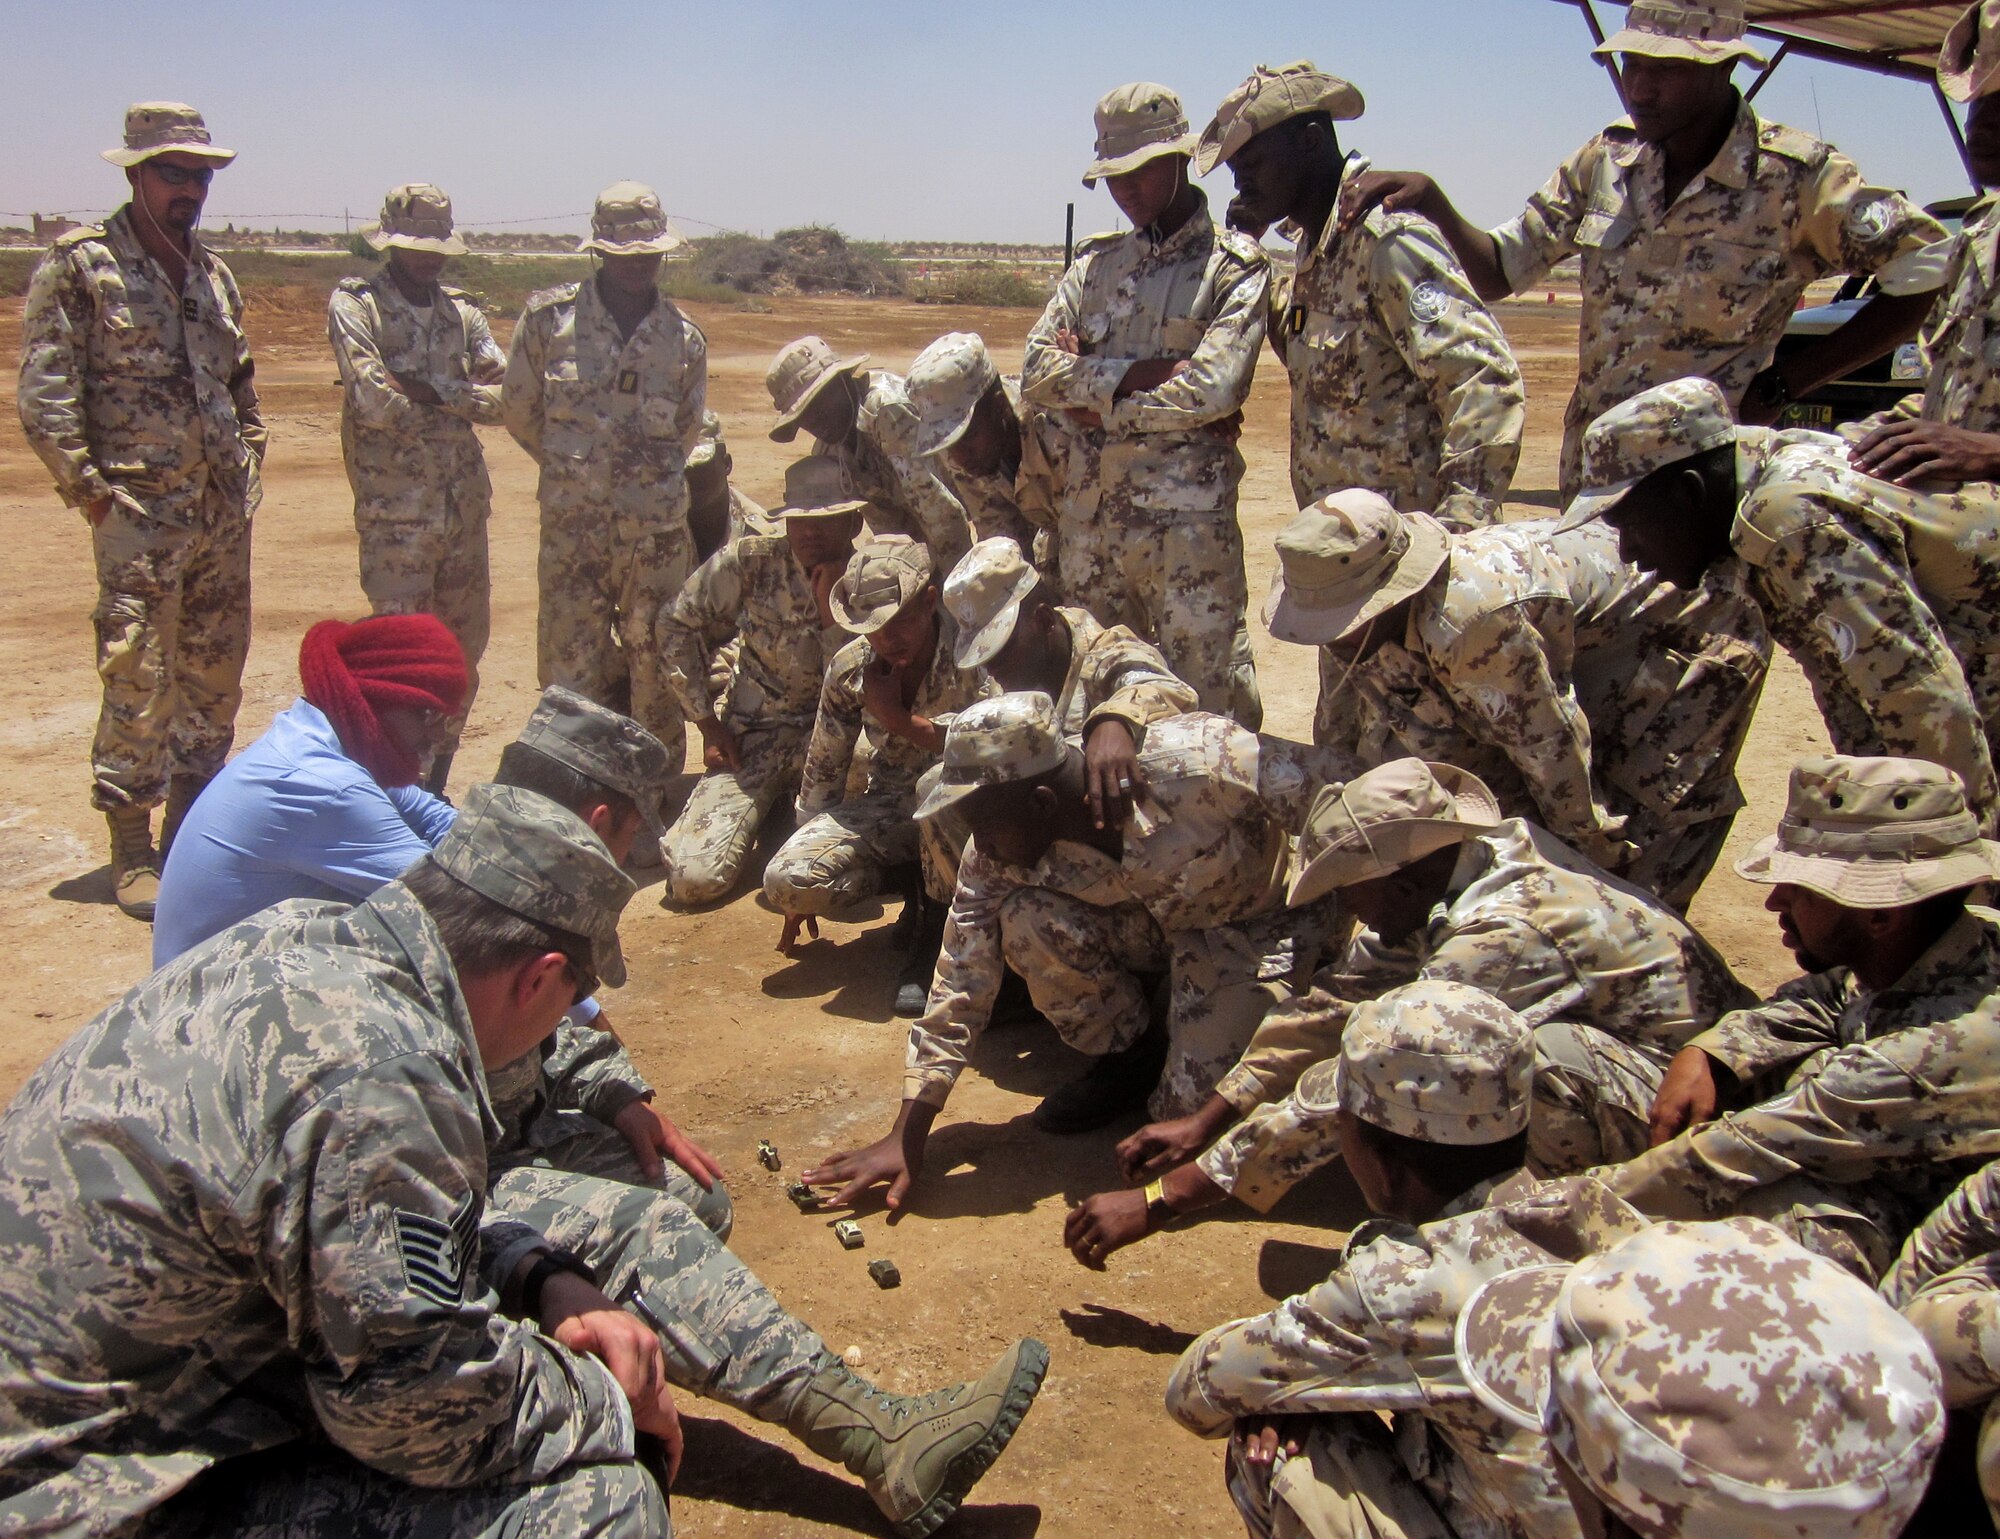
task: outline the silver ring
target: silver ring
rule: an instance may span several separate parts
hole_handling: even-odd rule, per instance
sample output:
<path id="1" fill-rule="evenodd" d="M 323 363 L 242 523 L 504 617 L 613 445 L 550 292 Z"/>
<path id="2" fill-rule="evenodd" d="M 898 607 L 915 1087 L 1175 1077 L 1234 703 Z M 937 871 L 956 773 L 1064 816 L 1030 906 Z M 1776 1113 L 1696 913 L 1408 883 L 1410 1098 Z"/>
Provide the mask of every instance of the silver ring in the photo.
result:
<path id="1" fill-rule="evenodd" d="M 1121 777 L 1118 782 L 1118 789 L 1122 792 L 1129 792 L 1132 788 L 1132 781 L 1128 778 Z"/>

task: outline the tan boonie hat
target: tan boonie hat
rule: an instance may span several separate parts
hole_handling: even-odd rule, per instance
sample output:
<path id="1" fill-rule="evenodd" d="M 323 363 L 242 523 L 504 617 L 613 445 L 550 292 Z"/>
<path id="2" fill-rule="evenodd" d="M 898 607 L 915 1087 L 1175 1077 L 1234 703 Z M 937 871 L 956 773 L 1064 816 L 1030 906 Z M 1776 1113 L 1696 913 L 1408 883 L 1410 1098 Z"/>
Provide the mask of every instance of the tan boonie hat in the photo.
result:
<path id="1" fill-rule="evenodd" d="M 919 819 L 930 818 L 982 788 L 1033 780 L 1063 765 L 1073 751 L 1065 745 L 1052 698 L 1044 692 L 1016 692 L 979 700 L 958 713 L 947 729 L 937 782 L 913 815 Z"/>
<path id="2" fill-rule="evenodd" d="M 1725 397 L 1712 380 L 1686 376 L 1647 390 L 1603 412 L 1586 429 L 1582 449 L 1582 490 L 1572 499 L 1558 523 L 1557 532 L 1574 529 L 1603 516 L 1648 475 L 1736 440 L 1739 431 Z"/>
<path id="3" fill-rule="evenodd" d="M 591 237 L 579 243 L 578 251 L 614 255 L 665 254 L 685 245 L 685 240 L 668 220 L 659 196 L 652 188 L 633 181 L 618 181 L 597 196 L 593 211 Z"/>
<path id="4" fill-rule="evenodd" d="M 464 255 L 469 247 L 455 234 L 451 199 L 433 184 L 406 184 L 393 189 L 384 200 L 378 224 L 360 231 L 362 239 L 376 251 L 399 248 L 448 256 Z"/>
<path id="5" fill-rule="evenodd" d="M 1937 67 L 1938 85 L 1949 99 L 1966 102 L 2000 89 L 2000 0 L 1980 0 L 1965 11 L 1952 26 L 1942 46 Z"/>
<path id="6" fill-rule="evenodd" d="M 1275 539 L 1280 566 L 1262 613 L 1267 626 L 1276 639 L 1315 646 L 1340 640 L 1404 599 L 1424 589 L 1447 559 L 1450 535 L 1443 525 L 1424 512 L 1401 513 L 1377 493 L 1352 488 L 1331 494 L 1299 511 Z"/>
<path id="7" fill-rule="evenodd" d="M 1427 1142 L 1460 1146 L 1498 1143 L 1528 1129 L 1535 1058 L 1534 1030 L 1515 1011 L 1486 991 L 1452 981 L 1423 980 L 1394 989 L 1355 1007 L 1343 1029 L 1338 1057 L 1315 1064 L 1300 1081 L 1297 1093 L 1308 1106 L 1332 1105 L 1386 1132 Z"/>
<path id="8" fill-rule="evenodd" d="M 872 634 L 893 619 L 931 580 L 934 565 L 927 545 L 906 535 L 888 534 L 871 537 L 855 550 L 841 578 L 834 585 L 829 600 L 830 610 L 843 628 L 860 637 Z"/>
<path id="9" fill-rule="evenodd" d="M 1457 1363 L 1478 1400 L 1508 1423 L 1549 1437 L 1551 1447 L 1606 1506 L 1639 1532 L 1669 1539 L 1776 1539 L 1776 1535 L 1887 1539 L 1899 1534 L 1923 1496 L 1945 1425 L 1938 1370 L 1923 1337 L 1869 1286 L 1758 1218 L 1655 1223 L 1577 1264 L 1532 1267 L 1494 1277 L 1471 1296 L 1454 1327 Z"/>
<path id="10" fill-rule="evenodd" d="M 1297 869 L 1286 899 L 1293 906 L 1309 903 L 1328 892 L 1393 873 L 1442 847 L 1457 843 L 1499 823 L 1504 815 L 1493 793 L 1478 777 L 1458 768 L 1409 757 L 1381 764 L 1339 787 L 1322 787 L 1313 801 L 1298 842 Z"/>
<path id="11" fill-rule="evenodd" d="M 660 834 L 659 799 L 666 780 L 681 767 L 670 762 L 666 746 L 637 722 L 560 685 L 547 686 L 516 741 L 536 751 L 625 796 L 640 810 L 652 832 Z"/>
<path id="12" fill-rule="evenodd" d="M 591 970 L 610 987 L 622 987 L 627 975 L 618 940 L 618 921 L 636 886 L 585 822 L 544 796 L 512 786 L 481 784 L 472 787 L 454 823 L 430 856 L 443 871 L 519 916 L 568 932 L 589 942 Z"/>
<path id="13" fill-rule="evenodd" d="M 840 358 L 823 338 L 813 334 L 794 341 L 781 350 L 767 371 L 766 386 L 780 419 L 768 435 L 777 442 L 790 442 L 798 432 L 798 420 L 826 385 L 840 375 L 858 373 L 870 359 L 866 353 Z"/>
<path id="14" fill-rule="evenodd" d="M 1000 380 L 981 337 L 975 333 L 955 332 L 942 335 L 917 355 L 905 379 L 907 402 L 916 420 L 913 449 L 918 456 L 929 456 L 945 451 L 968 430 L 979 402 Z"/>
<path id="15" fill-rule="evenodd" d="M 1893 908 L 2000 878 L 2000 844 L 1983 837 L 1958 775 L 1940 765 L 1912 758 L 1829 755 L 1804 758 L 1791 771 L 1787 805 L 1776 835 L 1765 838 L 1735 865 L 1738 874 L 1756 883 L 1804 886 L 1849 908 Z"/>
<path id="16" fill-rule="evenodd" d="M 1201 136 L 1195 154 L 1196 169 L 1204 176 L 1233 156 L 1259 134 L 1291 118 L 1312 112 L 1324 112 L 1337 122 L 1362 117 L 1365 104 L 1361 91 L 1349 82 L 1321 71 L 1307 59 L 1276 67 L 1258 65 L 1247 80 L 1225 97 Z"/>
<path id="17" fill-rule="evenodd" d="M 1148 161 L 1164 155 L 1192 156 L 1197 146 L 1177 94 L 1161 84 L 1141 82 L 1119 86 L 1100 99 L 1094 113 L 1096 130 L 1095 156 L 1081 177 L 1086 187 L 1094 187 L 1099 179 L 1129 172 Z"/>
<path id="18" fill-rule="evenodd" d="M 943 601 L 956 625 L 955 662 L 959 668 L 968 670 L 989 663 L 1006 645 L 1014 633 L 1022 601 L 1040 583 L 1040 575 L 1025 558 L 1017 543 L 1009 537 L 997 536 L 977 541 L 952 569 L 943 586 Z"/>
<path id="19" fill-rule="evenodd" d="M 833 456 L 813 455 L 797 460 L 787 467 L 785 479 L 785 506 L 778 511 L 783 519 L 832 518 L 865 511 L 867 500 L 856 497 L 846 466 Z"/>
<path id="20" fill-rule="evenodd" d="M 123 147 L 102 151 L 102 158 L 118 167 L 132 167 L 160 153 L 175 152 L 197 156 L 224 165 L 236 158 L 236 152 L 213 144 L 201 113 L 187 104 L 175 102 L 141 102 L 130 105 L 125 114 Z"/>
<path id="21" fill-rule="evenodd" d="M 1718 64 L 1740 59 L 1760 68 L 1767 63 L 1767 59 L 1744 40 L 1746 21 L 1744 0 L 1711 0 L 1711 4 L 1689 0 L 1640 0 L 1629 7 L 1625 27 L 1593 50 L 1594 57 L 1627 54 Z"/>

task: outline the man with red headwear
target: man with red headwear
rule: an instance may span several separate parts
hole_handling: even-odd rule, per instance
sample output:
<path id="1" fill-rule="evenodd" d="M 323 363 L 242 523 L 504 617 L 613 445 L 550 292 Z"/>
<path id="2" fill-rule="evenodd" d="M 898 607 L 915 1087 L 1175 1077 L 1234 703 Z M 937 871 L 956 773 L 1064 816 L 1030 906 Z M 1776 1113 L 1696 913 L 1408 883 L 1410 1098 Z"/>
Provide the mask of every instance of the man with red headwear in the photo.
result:
<path id="1" fill-rule="evenodd" d="M 359 901 L 427 853 L 453 821 L 451 807 L 416 784 L 467 693 L 467 667 L 460 644 L 442 621 L 429 614 L 377 616 L 354 623 L 325 620 L 309 629 L 299 652 L 303 696 L 275 718 L 266 733 L 219 773 L 186 816 L 164 870 L 155 918 L 153 960 L 155 967 L 275 902 L 302 896 Z"/>

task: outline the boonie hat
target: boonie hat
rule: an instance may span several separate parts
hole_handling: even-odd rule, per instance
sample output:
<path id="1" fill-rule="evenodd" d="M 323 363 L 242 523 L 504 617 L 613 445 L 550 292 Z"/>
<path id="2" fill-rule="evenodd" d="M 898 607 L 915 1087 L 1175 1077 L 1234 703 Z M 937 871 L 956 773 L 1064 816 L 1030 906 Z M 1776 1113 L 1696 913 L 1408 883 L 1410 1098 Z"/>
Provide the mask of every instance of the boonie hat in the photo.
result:
<path id="1" fill-rule="evenodd" d="M 1277 67 L 1258 65 L 1244 82 L 1225 97 L 1199 139 L 1194 159 L 1199 173 L 1205 175 L 1227 161 L 1257 135 L 1293 117 L 1322 111 L 1338 122 L 1362 117 L 1365 105 L 1361 91 L 1351 83 L 1319 70 L 1310 60 L 1299 60 Z"/>
<path id="2" fill-rule="evenodd" d="M 1570 502 L 1558 524 L 1557 533 L 1574 529 L 1603 516 L 1648 475 L 1738 439 L 1739 431 L 1724 395 L 1711 379 L 1686 377 L 1647 389 L 1599 415 L 1586 429 L 1582 449 L 1582 489 Z"/>
<path id="3" fill-rule="evenodd" d="M 1626 25 L 1593 50 L 1594 57 L 1628 54 L 1717 64 L 1739 59 L 1762 68 L 1768 60 L 1744 40 L 1746 21 L 1744 0 L 1710 0 L 1710 4 L 1692 0 L 1639 0 L 1628 8 Z"/>
<path id="4" fill-rule="evenodd" d="M 224 165 L 236 158 L 236 152 L 213 144 L 201 113 L 188 104 L 176 102 L 141 102 L 130 105 L 126 111 L 122 147 L 101 152 L 102 158 L 119 167 L 131 167 L 161 153 L 176 152 L 198 156 Z"/>
<path id="5" fill-rule="evenodd" d="M 1912 758 L 1827 755 L 1803 758 L 1791 772 L 1787 806 L 1778 830 L 1736 863 L 1737 874 L 1757 883 L 1802 885 L 1849 908 L 1894 908 L 2000 877 L 2000 844 L 1983 837 L 1957 774 L 1939 765 Z"/>
<path id="6" fill-rule="evenodd" d="M 492 901 L 525 918 L 572 933 L 589 943 L 591 970 L 609 987 L 622 987 L 627 975 L 617 935 L 619 917 L 636 887 L 586 823 L 547 797 L 512 786 L 482 784 L 472 787 L 455 821 L 430 856 L 442 870 Z"/>
<path id="7" fill-rule="evenodd" d="M 985 665 L 1004 648 L 1014 633 L 1022 601 L 1042 580 L 1013 539 L 997 535 L 976 542 L 956 564 L 943 584 L 943 603 L 956 624 L 955 662 L 959 668 L 967 670 Z"/>
<path id="8" fill-rule="evenodd" d="M 933 569 L 930 551 L 924 543 L 899 533 L 873 536 L 857 548 L 829 597 L 829 608 L 843 628 L 856 635 L 867 636 L 885 625 L 930 582 Z"/>
<path id="9" fill-rule="evenodd" d="M 406 184 L 395 188 L 385 197 L 378 223 L 360 232 L 362 239 L 377 252 L 397 247 L 448 256 L 464 255 L 469 247 L 455 234 L 451 199 L 433 184 Z"/>
<path id="10" fill-rule="evenodd" d="M 917 355 L 905 379 L 905 394 L 915 421 L 912 449 L 919 456 L 931 456 L 945 451 L 968 430 L 979 402 L 999 380 L 999 375 L 979 334 L 957 331 L 940 336 Z"/>
<path id="11" fill-rule="evenodd" d="M 551 684 L 543 692 L 516 741 L 622 794 L 637 806 L 654 834 L 662 831 L 658 805 L 663 784 L 680 766 L 671 764 L 665 745 L 636 721 L 564 687 Z"/>
<path id="12" fill-rule="evenodd" d="M 1952 26 L 1942 46 L 1937 67 L 1938 85 L 1948 98 L 1965 103 L 2000 88 L 2000 0 L 1980 0 L 1965 11 Z"/>
<path id="13" fill-rule="evenodd" d="M 831 518 L 864 511 L 868 505 L 867 500 L 856 497 L 849 474 L 842 462 L 832 456 L 812 455 L 793 462 L 785 471 L 785 506 L 778 511 L 783 519 Z"/>
<path id="14" fill-rule="evenodd" d="M 1353 883 L 1388 875 L 1447 845 L 1457 843 L 1499 823 L 1503 815 L 1495 795 L 1477 776 L 1453 766 L 1408 757 L 1383 763 L 1339 787 L 1325 786 L 1315 796 L 1299 839 L 1296 870 L 1286 900 L 1295 907 Z"/>
<path id="15" fill-rule="evenodd" d="M 798 420 L 828 383 L 841 374 L 855 374 L 867 364 L 870 355 L 863 353 L 840 358 L 823 338 L 813 334 L 794 340 L 780 351 L 767 371 L 766 386 L 780 419 L 768 435 L 777 442 L 791 442 L 798 430 Z"/>
<path id="16" fill-rule="evenodd" d="M 1315 1064 L 1299 1082 L 1299 1096 L 1309 1106 L 1325 1105 L 1329 1095 L 1338 1108 L 1376 1127 L 1404 1137 L 1457 1146 L 1499 1143 L 1528 1129 L 1535 1058 L 1534 1032 L 1514 1010 L 1486 991 L 1454 981 L 1423 980 L 1391 990 L 1354 1008 L 1343 1029 L 1338 1057 Z"/>
<path id="17" fill-rule="evenodd" d="M 1098 102 L 1094 115 L 1096 130 L 1095 153 L 1082 178 L 1085 187 L 1094 187 L 1099 179 L 1129 172 L 1148 161 L 1164 155 L 1192 155 L 1197 147 L 1177 94 L 1163 85 L 1140 81 L 1115 88 Z"/>
<path id="18" fill-rule="evenodd" d="M 1262 615 L 1274 638 L 1312 646 L 1340 640 L 1404 599 L 1422 590 L 1442 566 L 1449 552 L 1449 533 L 1439 521 L 1421 512 L 1401 513 L 1377 493 L 1353 488 L 1333 493 L 1302 509 L 1275 538 L 1280 565 Z"/>
<path id="19" fill-rule="evenodd" d="M 1579 1263 L 1519 1269 L 1491 1280 L 1473 1294 L 1455 1325 L 1456 1361 L 1480 1403 L 1515 1426 L 1548 1434 L 1552 1447 L 1610 1509 L 1642 1532 L 1688 1539 L 1767 1539 L 1780 1534 L 1892 1539 L 1924 1496 L 1928 1471 L 1945 1431 L 1938 1369 L 1921 1335 L 1867 1285 L 1758 1218 L 1717 1221 L 1655 1223 Z"/>
<path id="20" fill-rule="evenodd" d="M 686 244 L 684 239 L 668 220 L 659 196 L 652 188 L 633 181 L 618 181 L 597 196 L 593 211 L 591 237 L 579 243 L 578 251 L 609 255 L 666 254 Z"/>
<path id="21" fill-rule="evenodd" d="M 1053 700 L 1047 693 L 1037 691 L 1009 693 L 977 701 L 960 712 L 948 726 L 936 783 L 913 815 L 919 819 L 930 818 L 982 788 L 1033 780 L 1061 766 L 1073 751 L 1063 740 Z"/>

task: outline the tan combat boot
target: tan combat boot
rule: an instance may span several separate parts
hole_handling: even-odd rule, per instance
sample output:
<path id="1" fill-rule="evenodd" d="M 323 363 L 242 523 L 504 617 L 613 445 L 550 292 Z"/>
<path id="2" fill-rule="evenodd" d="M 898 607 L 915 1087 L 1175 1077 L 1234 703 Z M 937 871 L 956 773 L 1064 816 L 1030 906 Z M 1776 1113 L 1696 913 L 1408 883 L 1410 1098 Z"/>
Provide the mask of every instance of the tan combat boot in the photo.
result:
<path id="1" fill-rule="evenodd" d="M 812 1452 L 840 1463 L 860 1478 L 900 1539 L 923 1539 L 947 1521 L 1004 1449 L 1039 1392 L 1049 1362 L 1046 1345 L 1031 1338 L 1016 1343 L 977 1380 L 911 1398 L 888 1393 L 860 1379 L 833 1357 L 804 1388 L 784 1423 Z"/>
<path id="2" fill-rule="evenodd" d="M 153 845 L 150 808 L 127 806 L 106 810 L 111 839 L 111 865 L 115 902 L 126 915 L 149 922 L 153 920 L 159 887 L 159 857 Z"/>

